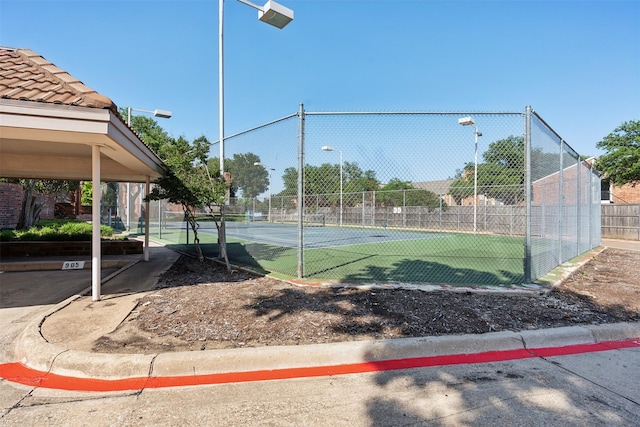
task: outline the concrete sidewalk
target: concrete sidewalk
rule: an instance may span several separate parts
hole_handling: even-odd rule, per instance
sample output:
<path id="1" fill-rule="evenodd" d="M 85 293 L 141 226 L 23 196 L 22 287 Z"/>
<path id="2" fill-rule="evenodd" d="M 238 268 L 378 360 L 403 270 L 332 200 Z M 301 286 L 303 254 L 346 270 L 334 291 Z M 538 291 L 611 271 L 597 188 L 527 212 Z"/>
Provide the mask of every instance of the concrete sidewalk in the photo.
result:
<path id="1" fill-rule="evenodd" d="M 640 338 L 640 323 L 626 323 L 607 325 L 572 327 L 520 332 L 503 332 L 472 335 L 416 338 L 309 345 L 216 350 L 151 354 L 107 354 L 73 350 L 80 343 L 89 343 L 115 329 L 129 314 L 143 295 L 152 290 L 160 275 L 178 259 L 179 254 L 162 246 L 152 246 L 150 250 L 150 261 L 131 260 L 109 277 L 103 284 L 103 300 L 87 304 L 86 296 L 90 290 L 90 279 L 74 275 L 74 280 L 85 281 L 89 287 L 85 291 L 66 299 L 33 320 L 24 331 L 16 346 L 17 361 L 33 370 L 65 377 L 116 380 L 139 378 L 202 378 L 213 375 L 232 375 L 228 378 L 244 378 L 242 374 L 261 372 L 269 380 L 274 373 L 303 369 L 299 375 L 331 375 L 342 372 L 349 373 L 349 369 L 367 369 L 376 364 L 397 361 L 396 369 L 403 369 L 401 361 L 457 355 L 464 355 L 501 352 L 523 358 L 534 349 L 586 346 L 602 343 Z M 632 242 L 631 246 L 640 250 L 640 242 Z M 44 282 L 49 275 L 40 277 Z"/>
<path id="2" fill-rule="evenodd" d="M 640 251 L 640 241 L 636 240 L 624 240 L 606 239 L 602 239 L 601 242 L 602 246 L 607 247 L 618 249 L 637 251 Z"/>

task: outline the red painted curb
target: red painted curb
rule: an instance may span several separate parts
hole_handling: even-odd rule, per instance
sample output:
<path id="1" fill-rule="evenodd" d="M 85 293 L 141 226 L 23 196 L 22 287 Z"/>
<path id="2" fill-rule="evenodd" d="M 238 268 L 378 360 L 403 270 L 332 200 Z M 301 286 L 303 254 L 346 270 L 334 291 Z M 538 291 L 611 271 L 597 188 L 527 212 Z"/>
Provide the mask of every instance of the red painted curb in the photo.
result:
<path id="1" fill-rule="evenodd" d="M 561 356 L 628 348 L 640 347 L 640 338 L 626 340 L 556 347 L 494 351 L 470 354 L 447 355 L 366 362 L 350 364 L 325 366 L 208 374 L 190 376 L 140 377 L 110 380 L 104 379 L 70 377 L 34 370 L 17 362 L 0 364 L 0 377 L 8 381 L 29 386 L 62 390 L 100 392 L 138 390 L 149 388 L 160 388 L 233 383 L 354 374 L 461 364 L 473 364 L 542 357 Z"/>

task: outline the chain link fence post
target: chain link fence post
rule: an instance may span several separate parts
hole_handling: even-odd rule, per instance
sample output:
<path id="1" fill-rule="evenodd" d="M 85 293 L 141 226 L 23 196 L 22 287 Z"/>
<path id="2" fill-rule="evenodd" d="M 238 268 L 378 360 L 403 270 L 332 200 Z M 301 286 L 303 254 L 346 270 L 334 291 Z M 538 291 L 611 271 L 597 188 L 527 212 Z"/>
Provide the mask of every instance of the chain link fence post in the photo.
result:
<path id="1" fill-rule="evenodd" d="M 532 186 L 531 163 L 531 107 L 526 105 L 525 112 L 524 134 L 525 164 L 525 193 L 526 219 L 525 244 L 524 267 L 524 283 L 528 284 L 532 282 L 532 253 L 531 249 L 532 215 Z"/>
<path id="2" fill-rule="evenodd" d="M 297 188 L 298 234 L 297 257 L 297 273 L 298 279 L 302 279 L 304 276 L 304 260 L 303 256 L 304 242 L 304 230 L 303 226 L 304 218 L 304 167 L 305 157 L 304 153 L 305 117 L 304 107 L 302 103 L 299 105 L 298 120 L 298 179 Z"/>

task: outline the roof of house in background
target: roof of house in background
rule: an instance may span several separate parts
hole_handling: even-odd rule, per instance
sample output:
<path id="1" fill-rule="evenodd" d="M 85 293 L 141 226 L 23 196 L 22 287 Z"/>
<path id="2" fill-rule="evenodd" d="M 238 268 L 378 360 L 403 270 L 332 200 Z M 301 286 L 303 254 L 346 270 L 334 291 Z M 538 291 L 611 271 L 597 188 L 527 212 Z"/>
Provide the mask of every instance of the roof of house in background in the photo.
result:
<path id="1" fill-rule="evenodd" d="M 454 181 L 452 178 L 448 180 L 440 180 L 424 182 L 412 182 L 413 187 L 418 189 L 430 191 L 436 194 L 441 195 L 449 193 L 449 188 Z"/>
<path id="2" fill-rule="evenodd" d="M 0 47 L 0 98 L 7 99 L 78 106 L 112 110 L 117 113 L 117 107 L 111 99 L 100 94 L 38 54 L 28 49 L 17 49 Z"/>

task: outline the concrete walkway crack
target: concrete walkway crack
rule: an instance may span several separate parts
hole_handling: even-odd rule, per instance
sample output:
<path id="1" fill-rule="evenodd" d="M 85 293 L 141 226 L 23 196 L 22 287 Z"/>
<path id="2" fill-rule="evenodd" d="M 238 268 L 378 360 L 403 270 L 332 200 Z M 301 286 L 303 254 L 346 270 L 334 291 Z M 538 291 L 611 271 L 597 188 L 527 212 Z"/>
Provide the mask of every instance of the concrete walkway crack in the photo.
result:
<path id="1" fill-rule="evenodd" d="M 640 402 L 632 398 L 619 393 L 582 375 L 564 366 L 558 362 L 552 361 L 542 356 L 537 356 L 541 359 L 548 363 L 550 363 L 566 372 L 571 374 L 585 381 L 590 383 L 595 386 L 619 397 L 630 402 L 635 405 L 640 407 Z"/>
<path id="2" fill-rule="evenodd" d="M 589 383 L 632 403 L 637 406 L 640 406 L 640 402 L 632 398 L 619 393 L 580 374 L 570 369 L 565 367 L 559 362 L 553 361 L 546 357 L 538 354 L 527 347 L 526 341 L 522 335 L 520 337 L 525 350 L 533 356 L 553 365 Z"/>

